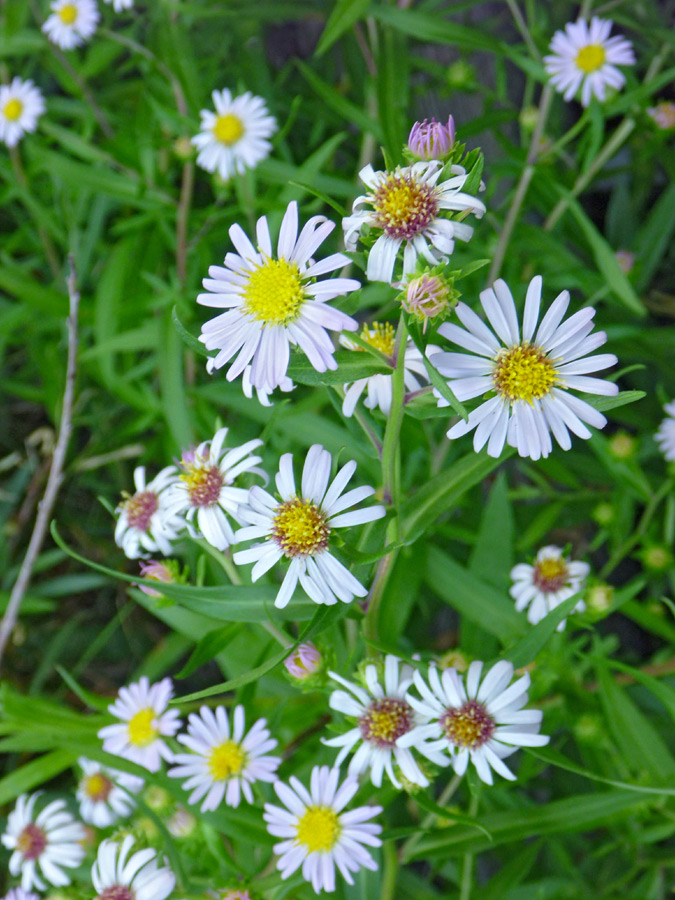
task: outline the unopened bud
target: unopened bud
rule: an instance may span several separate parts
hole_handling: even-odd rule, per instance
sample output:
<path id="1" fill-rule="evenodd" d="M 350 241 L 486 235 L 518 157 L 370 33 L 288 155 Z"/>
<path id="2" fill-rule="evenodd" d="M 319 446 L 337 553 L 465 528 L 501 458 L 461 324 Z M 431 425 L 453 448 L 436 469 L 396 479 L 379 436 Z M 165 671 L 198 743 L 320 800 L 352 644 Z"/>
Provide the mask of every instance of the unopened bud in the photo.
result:
<path id="1" fill-rule="evenodd" d="M 443 315 L 456 304 L 459 294 L 443 277 L 426 273 L 421 276 L 413 279 L 407 283 L 405 296 L 400 300 L 404 309 L 423 323 L 423 332 L 425 331 L 429 320 Z"/>
<path id="2" fill-rule="evenodd" d="M 408 147 L 411 153 L 419 159 L 423 160 L 442 159 L 450 154 L 455 142 L 455 127 L 453 117 L 449 116 L 447 126 L 440 123 L 433 118 L 429 121 L 416 122 L 411 129 L 408 140 Z"/>
<path id="3" fill-rule="evenodd" d="M 303 681 L 309 678 L 319 670 L 321 663 L 321 654 L 312 642 L 307 642 L 299 645 L 293 652 L 284 662 L 284 664 L 290 675 L 299 680 Z"/>

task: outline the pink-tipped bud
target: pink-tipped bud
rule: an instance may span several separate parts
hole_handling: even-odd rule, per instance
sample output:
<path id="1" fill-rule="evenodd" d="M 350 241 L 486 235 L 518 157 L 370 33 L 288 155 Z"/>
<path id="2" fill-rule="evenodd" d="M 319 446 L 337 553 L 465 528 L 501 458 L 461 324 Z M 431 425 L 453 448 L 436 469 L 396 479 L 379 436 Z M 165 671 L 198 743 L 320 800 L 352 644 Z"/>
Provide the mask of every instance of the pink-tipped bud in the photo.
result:
<path id="1" fill-rule="evenodd" d="M 619 267 L 624 274 L 630 273 L 633 268 L 635 261 L 635 256 L 631 251 L 625 250 L 617 250 L 615 256 Z"/>
<path id="2" fill-rule="evenodd" d="M 319 669 L 321 662 L 321 655 L 319 651 L 312 642 L 308 642 L 299 645 L 289 657 L 287 657 L 284 663 L 290 675 L 299 680 L 304 680 L 315 674 Z"/>
<path id="3" fill-rule="evenodd" d="M 409 313 L 423 322 L 423 331 L 426 331 L 428 320 L 445 313 L 449 306 L 453 305 L 458 295 L 442 277 L 425 273 L 421 276 L 413 279 L 407 284 L 405 296 L 401 300 L 403 308 Z"/>
<path id="4" fill-rule="evenodd" d="M 153 580 L 163 583 L 172 583 L 176 581 L 176 572 L 168 563 L 150 560 L 148 562 L 140 561 L 141 577 Z M 161 592 L 149 587 L 145 585 L 139 584 L 138 587 L 146 594 L 153 597 L 158 597 L 162 596 Z"/>
<path id="5" fill-rule="evenodd" d="M 675 128 L 675 103 L 668 101 L 662 101 L 655 106 L 647 109 L 647 113 L 655 123 L 660 130 L 670 130 Z"/>
<path id="6" fill-rule="evenodd" d="M 408 140 L 408 147 L 411 153 L 421 160 L 442 159 L 450 154 L 455 142 L 455 127 L 453 117 L 449 116 L 447 125 L 443 125 L 432 118 L 430 122 L 426 119 L 422 122 L 416 122 L 411 129 Z"/>

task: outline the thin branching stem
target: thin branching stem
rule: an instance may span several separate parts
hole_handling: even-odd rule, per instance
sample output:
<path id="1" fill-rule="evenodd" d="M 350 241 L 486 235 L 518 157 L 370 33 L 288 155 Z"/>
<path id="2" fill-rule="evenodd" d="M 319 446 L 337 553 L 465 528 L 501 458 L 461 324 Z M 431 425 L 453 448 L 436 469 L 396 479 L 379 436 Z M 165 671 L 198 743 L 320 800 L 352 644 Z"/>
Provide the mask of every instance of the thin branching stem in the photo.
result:
<path id="1" fill-rule="evenodd" d="M 44 496 L 39 506 L 35 524 L 26 553 L 16 581 L 12 589 L 6 611 L 0 624 L 0 664 L 7 643 L 18 618 L 21 604 L 29 584 L 34 567 L 41 549 L 58 492 L 63 480 L 63 473 L 67 449 L 72 428 L 72 417 L 74 401 L 77 364 L 78 316 L 80 296 L 77 287 L 77 279 L 72 254 L 69 258 L 69 274 L 67 280 L 69 300 L 69 315 L 67 319 L 68 349 L 65 386 L 60 425 Z"/>

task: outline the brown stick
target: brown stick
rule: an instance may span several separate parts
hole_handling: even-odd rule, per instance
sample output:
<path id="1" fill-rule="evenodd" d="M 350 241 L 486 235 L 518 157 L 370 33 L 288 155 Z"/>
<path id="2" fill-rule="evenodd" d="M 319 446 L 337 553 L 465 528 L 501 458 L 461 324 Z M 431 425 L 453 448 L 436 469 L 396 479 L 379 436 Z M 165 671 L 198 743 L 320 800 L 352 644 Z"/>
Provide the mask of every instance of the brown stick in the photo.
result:
<path id="1" fill-rule="evenodd" d="M 17 620 L 20 606 L 29 584 L 33 569 L 43 543 L 53 507 L 62 481 L 67 448 L 72 427 L 72 418 L 76 372 L 77 352 L 79 293 L 76 286 L 76 275 L 72 254 L 69 258 L 69 275 L 67 281 L 69 300 L 69 315 L 67 319 L 68 339 L 68 352 L 66 378 L 60 427 L 44 495 L 39 506 L 35 524 L 27 550 L 0 626 L 0 664 L 7 643 Z"/>

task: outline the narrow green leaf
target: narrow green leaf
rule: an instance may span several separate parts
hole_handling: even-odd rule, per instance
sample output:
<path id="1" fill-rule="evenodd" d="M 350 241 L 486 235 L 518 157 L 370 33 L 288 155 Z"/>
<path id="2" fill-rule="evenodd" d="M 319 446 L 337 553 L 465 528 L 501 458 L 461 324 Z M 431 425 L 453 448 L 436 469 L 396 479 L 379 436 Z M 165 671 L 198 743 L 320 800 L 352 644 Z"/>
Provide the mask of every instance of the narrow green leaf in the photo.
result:
<path id="1" fill-rule="evenodd" d="M 378 122 L 363 112 L 360 106 L 353 103 L 337 92 L 334 88 L 324 81 L 307 65 L 296 58 L 295 62 L 300 71 L 311 87 L 324 103 L 335 112 L 346 122 L 352 123 L 360 130 L 373 135 L 378 142 L 382 143 L 384 138 L 381 127 Z"/>
<path id="2" fill-rule="evenodd" d="M 317 58 L 321 56 L 349 29 L 358 21 L 364 18 L 373 0 L 337 0 L 329 16 L 315 52 Z"/>
<path id="3" fill-rule="evenodd" d="M 330 384 L 345 384 L 377 374 L 391 374 L 393 369 L 384 362 L 380 363 L 365 355 L 355 354 L 352 350 L 337 351 L 334 358 L 338 364 L 338 369 L 318 372 L 304 355 L 295 354 L 288 368 L 288 376 L 293 380 L 300 383 L 315 386 Z"/>
<path id="4" fill-rule="evenodd" d="M 421 791 L 414 795 L 415 802 L 424 810 L 442 819 L 447 820 L 453 823 L 462 824 L 472 827 L 478 830 L 483 834 L 491 841 L 492 839 L 489 831 L 476 819 L 470 816 L 463 815 L 451 809 L 444 808 L 437 804 L 429 797 Z"/>
<path id="5" fill-rule="evenodd" d="M 79 754 L 76 750 L 56 749 L 27 763 L 0 779 L 0 805 L 4 805 L 13 800 L 21 794 L 29 791 L 43 784 L 73 765 Z"/>
<path id="6" fill-rule="evenodd" d="M 560 623 L 570 615 L 583 596 L 583 590 L 568 598 L 531 628 L 523 638 L 507 653 L 505 658 L 511 661 L 516 669 L 526 665 L 535 659 L 537 655 L 548 642 Z"/>
<path id="7" fill-rule="evenodd" d="M 495 480 L 481 518 L 480 529 L 469 562 L 469 570 L 478 577 L 494 586 L 503 590 L 509 583 L 509 574 L 513 566 L 514 519 L 508 493 L 508 483 L 504 472 L 500 472 Z"/>
<path id="8" fill-rule="evenodd" d="M 229 644 L 240 631 L 242 627 L 239 623 L 233 623 L 209 632 L 200 640 L 187 661 L 183 667 L 174 677 L 178 679 L 186 678 L 203 665 L 209 662 Z"/>
<path id="9" fill-rule="evenodd" d="M 204 344 L 197 339 L 192 333 L 187 330 L 181 321 L 178 313 L 177 306 L 174 305 L 172 311 L 172 320 L 175 328 L 184 343 L 199 356 L 209 358 L 217 354 L 207 350 Z"/>

